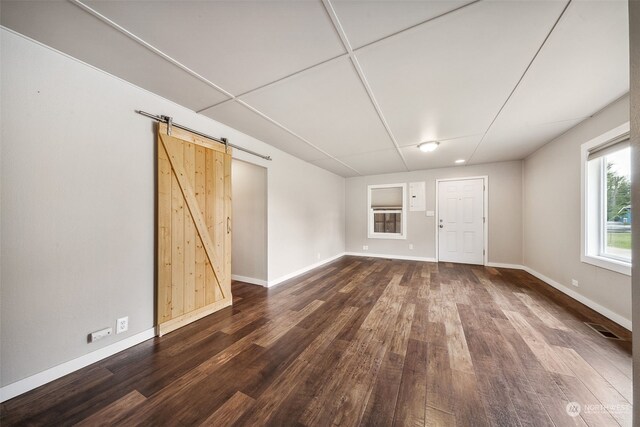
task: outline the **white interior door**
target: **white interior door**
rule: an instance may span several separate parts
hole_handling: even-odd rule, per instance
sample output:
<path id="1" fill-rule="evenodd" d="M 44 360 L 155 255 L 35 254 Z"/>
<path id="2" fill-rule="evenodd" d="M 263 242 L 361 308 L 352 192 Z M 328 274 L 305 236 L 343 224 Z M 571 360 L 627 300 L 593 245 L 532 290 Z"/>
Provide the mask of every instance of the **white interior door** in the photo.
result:
<path id="1" fill-rule="evenodd" d="M 484 265 L 484 179 L 473 179 L 438 182 L 438 261 Z"/>

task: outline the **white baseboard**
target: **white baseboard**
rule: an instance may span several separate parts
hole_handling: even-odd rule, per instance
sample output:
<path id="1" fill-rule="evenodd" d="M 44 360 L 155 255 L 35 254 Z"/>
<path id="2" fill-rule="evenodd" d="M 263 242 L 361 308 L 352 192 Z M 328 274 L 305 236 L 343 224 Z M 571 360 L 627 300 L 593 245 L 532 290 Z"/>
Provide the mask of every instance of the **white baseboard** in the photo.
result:
<path id="1" fill-rule="evenodd" d="M 388 259 L 408 260 L 413 261 L 433 262 L 437 262 L 435 258 L 420 257 L 412 256 L 397 255 L 383 254 L 378 254 L 363 252 L 364 253 L 356 252 L 346 252 L 345 255 L 363 257 L 383 258 Z"/>
<path id="2" fill-rule="evenodd" d="M 10 384 L 0 388 L 0 403 L 24 393 L 85 367 L 147 340 L 155 337 L 155 328 L 151 328 L 130 337 L 89 353 L 36 374 Z"/>
<path id="3" fill-rule="evenodd" d="M 523 270 L 543 281 L 581 303 L 589 307 L 604 316 L 622 326 L 630 331 L 632 330 L 632 324 L 631 320 L 627 319 L 605 307 L 593 301 L 588 298 L 564 285 L 561 284 L 528 267 L 523 266 Z"/>
<path id="4" fill-rule="evenodd" d="M 277 285 L 285 281 L 293 278 L 303 274 L 313 269 L 333 261 L 345 255 L 344 252 L 331 257 L 313 264 L 307 266 L 303 268 L 273 280 L 268 281 L 268 287 L 272 287 Z"/>
<path id="5" fill-rule="evenodd" d="M 235 275 L 232 274 L 231 279 L 233 280 L 240 281 L 246 283 L 253 284 L 261 286 L 266 287 L 268 286 L 268 282 L 265 280 L 253 278 L 245 276 Z"/>
<path id="6" fill-rule="evenodd" d="M 491 262 L 487 262 L 486 266 L 489 267 L 499 268 L 514 269 L 525 270 L 525 266 L 517 264 L 499 263 Z"/>

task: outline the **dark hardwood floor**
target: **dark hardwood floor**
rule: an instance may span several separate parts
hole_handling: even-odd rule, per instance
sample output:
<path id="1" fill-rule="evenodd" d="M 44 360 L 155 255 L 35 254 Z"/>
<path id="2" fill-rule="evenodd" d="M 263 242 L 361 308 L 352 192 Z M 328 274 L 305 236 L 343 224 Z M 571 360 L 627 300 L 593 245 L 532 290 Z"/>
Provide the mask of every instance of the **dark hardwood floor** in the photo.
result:
<path id="1" fill-rule="evenodd" d="M 146 342 L 2 404 L 0 423 L 6 425 L 264 425 L 302 425 L 499 426 L 631 425 L 631 333 L 524 272 L 475 266 L 345 257 L 270 290 L 238 282 L 233 284 L 234 305 L 170 334 Z M 605 339 L 584 324 L 584 320 L 604 324 L 623 339 L 618 341 Z M 577 402 L 581 409 L 577 417 L 568 416 L 567 404 Z"/>

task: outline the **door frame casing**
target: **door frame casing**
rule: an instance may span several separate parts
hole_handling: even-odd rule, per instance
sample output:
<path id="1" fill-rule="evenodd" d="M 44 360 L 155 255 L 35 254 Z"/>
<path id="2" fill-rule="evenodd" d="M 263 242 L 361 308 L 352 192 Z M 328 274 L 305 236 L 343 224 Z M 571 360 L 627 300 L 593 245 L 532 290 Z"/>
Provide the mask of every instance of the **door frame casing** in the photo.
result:
<path id="1" fill-rule="evenodd" d="M 439 214 L 439 182 L 472 180 L 479 179 L 483 179 L 483 215 L 484 219 L 483 228 L 483 265 L 488 266 L 488 257 L 489 253 L 488 246 L 488 233 L 489 215 L 488 205 L 489 183 L 489 178 L 487 174 L 482 176 L 476 176 L 462 177 L 435 179 L 435 185 L 436 189 L 435 194 L 435 222 L 434 226 L 435 234 L 435 261 L 439 263 Z"/>

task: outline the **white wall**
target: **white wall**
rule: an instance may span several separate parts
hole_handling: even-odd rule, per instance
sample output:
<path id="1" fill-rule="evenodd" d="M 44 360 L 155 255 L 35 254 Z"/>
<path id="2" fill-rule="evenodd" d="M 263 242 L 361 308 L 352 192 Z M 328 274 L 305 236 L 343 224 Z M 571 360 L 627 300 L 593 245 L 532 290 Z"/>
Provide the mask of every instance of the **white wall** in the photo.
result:
<path id="1" fill-rule="evenodd" d="M 581 145 L 586 142 L 617 126 L 629 121 L 629 100 L 626 96 L 575 127 L 529 156 L 524 163 L 524 265 L 615 313 L 630 323 L 631 315 L 631 280 L 628 276 L 581 262 L 580 253 Z M 571 287 L 571 279 L 579 280 L 579 287 Z"/>
<path id="2" fill-rule="evenodd" d="M 435 258 L 435 217 L 426 217 L 425 212 L 408 212 L 407 233 L 407 240 L 368 239 L 367 234 L 367 186 L 374 184 L 386 184 L 405 183 L 426 181 L 426 209 L 435 211 L 436 179 L 488 175 L 489 193 L 488 212 L 489 218 L 488 231 L 489 235 L 488 260 L 493 263 L 522 264 L 522 161 L 513 161 L 479 165 L 456 167 L 362 177 L 347 178 L 346 183 L 346 244 L 347 252 L 363 253 L 363 244 L 368 246 L 368 253 L 395 256 L 404 256 L 431 259 Z M 413 244 L 414 250 L 409 249 L 409 244 Z"/>
<path id="3" fill-rule="evenodd" d="M 271 170 L 268 177 L 269 185 L 268 192 L 269 240 L 268 244 L 269 262 L 269 280 L 270 284 L 279 282 L 292 271 L 297 271 L 308 265 L 310 261 L 317 262 L 325 260 L 344 252 L 345 242 L 345 179 L 318 168 L 309 168 L 307 164 L 292 157 L 282 160 L 282 167 L 275 170 Z M 286 256 L 271 256 L 278 253 L 286 253 Z"/>
<path id="4" fill-rule="evenodd" d="M 134 108 L 173 116 L 176 121 L 210 134 L 227 137 L 231 142 L 274 157 L 271 163 L 235 150 L 233 157 L 268 167 L 268 191 L 269 279 L 281 277 L 318 261 L 344 252 L 344 179 L 293 157 L 259 141 L 87 65 L 2 29 L 0 34 L 2 58 L 1 67 L 2 158 L 1 171 L 1 247 L 0 382 L 3 386 L 152 328 L 154 307 L 154 129 L 152 121 L 134 113 Z M 129 332 L 88 345 L 86 341 L 88 332 L 114 325 L 117 317 L 129 315 Z"/>
<path id="5" fill-rule="evenodd" d="M 267 169 L 256 165 L 235 159 L 232 163 L 232 198 L 233 220 L 232 249 L 232 274 L 235 280 L 241 280 L 262 285 L 267 285 Z"/>

